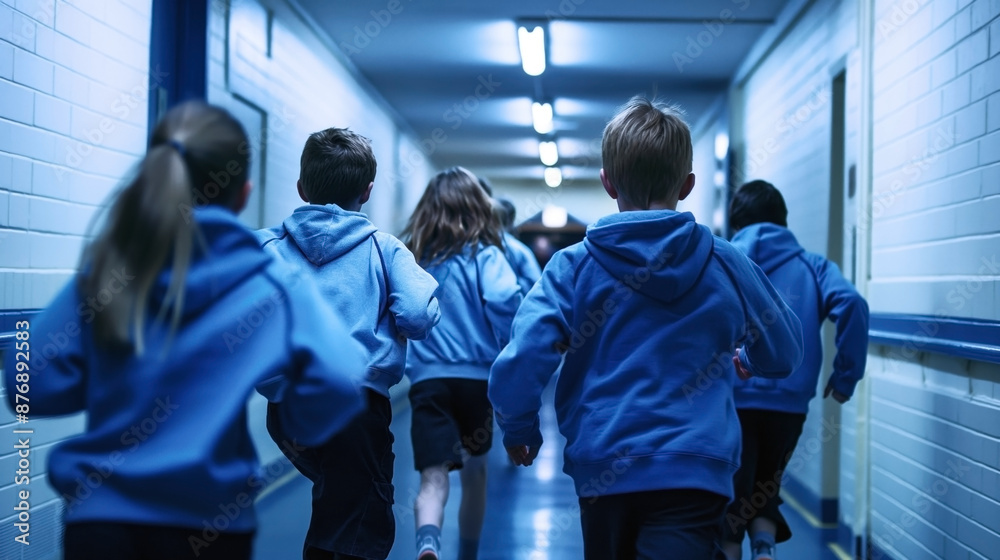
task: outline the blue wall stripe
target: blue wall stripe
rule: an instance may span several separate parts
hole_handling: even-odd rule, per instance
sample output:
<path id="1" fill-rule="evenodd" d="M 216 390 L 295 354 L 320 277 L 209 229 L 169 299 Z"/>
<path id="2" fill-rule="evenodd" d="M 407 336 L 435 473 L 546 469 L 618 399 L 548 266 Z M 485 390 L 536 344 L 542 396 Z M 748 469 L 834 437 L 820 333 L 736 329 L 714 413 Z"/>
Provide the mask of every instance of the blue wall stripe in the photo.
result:
<path id="1" fill-rule="evenodd" d="M 787 476 L 782 481 L 782 490 L 785 491 L 811 513 L 817 517 L 822 524 L 834 524 L 838 523 L 838 498 L 822 498 L 795 478 L 791 476 Z"/>
<path id="2" fill-rule="evenodd" d="M 992 321 L 936 316 L 876 313 L 871 315 L 869 338 L 871 343 L 903 348 L 904 355 L 915 355 L 919 352 L 931 352 L 991 363 L 1000 363 L 1000 322 Z"/>

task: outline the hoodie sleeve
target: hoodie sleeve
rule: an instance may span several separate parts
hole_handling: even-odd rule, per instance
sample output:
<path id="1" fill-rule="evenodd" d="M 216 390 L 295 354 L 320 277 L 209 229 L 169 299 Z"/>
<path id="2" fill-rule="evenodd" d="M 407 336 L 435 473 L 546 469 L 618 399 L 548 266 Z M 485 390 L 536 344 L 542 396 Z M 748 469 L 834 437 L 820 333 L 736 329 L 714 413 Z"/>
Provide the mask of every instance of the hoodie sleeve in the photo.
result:
<path id="1" fill-rule="evenodd" d="M 836 264 L 824 258 L 815 259 L 814 268 L 823 299 L 824 312 L 836 325 L 835 344 L 837 348 L 837 353 L 834 359 L 832 377 L 830 382 L 835 390 L 848 397 L 852 396 L 856 385 L 863 377 L 866 365 L 868 347 L 869 309 L 866 301 L 843 276 Z"/>
<path id="2" fill-rule="evenodd" d="M 75 278 L 69 282 L 44 311 L 15 326 L 16 332 L 27 334 L 15 339 L 5 353 L 3 368 L 7 402 L 13 411 L 17 411 L 17 405 L 26 403 L 17 399 L 17 386 L 27 384 L 30 391 L 22 396 L 30 398 L 27 417 L 70 414 L 83 410 L 86 405 L 86 368 L 83 339 L 85 328 L 89 333 L 89 327 L 81 325 L 80 318 L 74 311 L 80 306 Z M 50 358 L 48 349 L 50 345 L 55 352 Z M 18 369 L 18 363 L 28 364 Z"/>
<path id="3" fill-rule="evenodd" d="M 743 351 L 738 355 L 743 367 L 753 375 L 766 378 L 783 378 L 789 376 L 800 363 L 803 355 L 803 341 L 800 321 L 780 296 L 761 269 L 740 252 L 734 251 L 741 263 L 736 267 L 734 280 L 742 294 L 747 321 L 747 331 L 743 341 Z"/>
<path id="4" fill-rule="evenodd" d="M 505 347 L 510 339 L 511 327 L 515 315 L 523 297 L 514 272 L 501 250 L 496 247 L 488 247 L 479 251 L 476 257 L 476 265 L 479 269 L 479 287 L 483 300 L 486 317 L 493 330 L 499 349 Z"/>
<path id="5" fill-rule="evenodd" d="M 316 305 L 323 299 L 311 279 L 297 274 L 285 287 L 289 313 L 288 340 L 291 359 L 282 390 L 270 394 L 271 399 L 287 405 L 278 408 L 280 424 L 289 437 L 296 438 L 302 445 L 313 446 L 324 442 L 347 424 L 364 406 L 361 393 L 362 375 L 366 369 L 364 348 L 350 336 L 348 329 L 327 305 Z"/>
<path id="6" fill-rule="evenodd" d="M 435 279 L 416 263 L 412 254 L 399 240 L 387 235 L 379 235 L 377 241 L 388 250 L 386 257 L 390 285 L 389 306 L 395 320 L 398 332 L 410 340 L 423 340 L 440 319 L 440 309 L 438 300 L 433 296 L 438 286 Z"/>
<path id="7" fill-rule="evenodd" d="M 538 413 L 540 409 L 542 392 L 559 367 L 563 356 L 559 350 L 570 336 L 571 286 L 563 280 L 574 277 L 574 267 L 565 252 L 559 252 L 552 258 L 541 278 L 520 306 L 513 324 L 511 341 L 502 351 L 492 366 L 488 386 L 489 398 L 494 407 L 498 423 L 504 433 L 504 445 L 508 447 L 520 445 L 539 446 L 542 442 Z"/>

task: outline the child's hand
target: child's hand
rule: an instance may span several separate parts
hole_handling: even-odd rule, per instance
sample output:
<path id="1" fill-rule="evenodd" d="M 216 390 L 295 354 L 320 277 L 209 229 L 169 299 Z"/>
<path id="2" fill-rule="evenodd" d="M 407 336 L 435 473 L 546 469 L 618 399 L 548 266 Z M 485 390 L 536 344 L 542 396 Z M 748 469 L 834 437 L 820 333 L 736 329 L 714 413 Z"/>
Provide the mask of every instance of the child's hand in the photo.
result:
<path id="1" fill-rule="evenodd" d="M 508 454 L 513 463 L 518 466 L 530 466 L 538 455 L 539 447 L 530 447 L 525 445 L 506 447 L 506 449 Z"/>
<path id="2" fill-rule="evenodd" d="M 742 380 L 747 380 L 752 377 L 752 373 L 744 367 L 739 359 L 740 354 L 743 350 L 738 348 L 732 359 L 738 376 Z"/>
<path id="3" fill-rule="evenodd" d="M 839 403 L 842 404 L 846 403 L 850 397 L 843 394 L 833 388 L 832 382 L 829 382 L 826 387 L 824 391 L 824 398 L 831 396 Z"/>

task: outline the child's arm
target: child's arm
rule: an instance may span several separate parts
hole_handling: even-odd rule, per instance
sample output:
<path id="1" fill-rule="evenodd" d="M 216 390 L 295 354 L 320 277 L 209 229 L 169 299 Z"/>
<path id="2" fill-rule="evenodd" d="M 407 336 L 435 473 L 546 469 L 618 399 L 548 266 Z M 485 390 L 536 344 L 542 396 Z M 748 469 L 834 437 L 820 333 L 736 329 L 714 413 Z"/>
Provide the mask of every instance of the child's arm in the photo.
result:
<path id="1" fill-rule="evenodd" d="M 365 406 L 360 391 L 367 363 L 363 347 L 350 336 L 349 330 L 322 300 L 321 294 L 309 278 L 297 275 L 284 289 L 289 313 L 287 331 L 290 354 L 289 370 L 277 390 L 272 381 L 270 390 L 257 389 L 274 402 L 282 402 L 285 406 L 278 407 L 279 421 L 285 433 L 302 445 L 313 446 L 323 443 L 348 423 Z"/>
<path id="2" fill-rule="evenodd" d="M 833 363 L 833 371 L 824 396 L 831 394 L 840 402 L 846 402 L 853 394 L 855 386 L 863 377 L 866 365 L 868 346 L 869 312 L 867 302 L 843 276 L 836 264 L 826 259 L 817 259 L 815 268 L 823 299 L 824 310 L 836 326 L 835 344 L 838 350 Z"/>
<path id="3" fill-rule="evenodd" d="M 565 279 L 573 278 L 574 266 L 565 253 L 557 253 L 550 262 L 541 278 L 521 305 L 514 320 L 511 341 L 500 354 L 492 367 L 489 380 L 489 399 L 494 406 L 498 423 L 504 433 L 504 445 L 518 464 L 529 464 L 542 442 L 538 413 L 541 406 L 541 394 L 553 374 L 558 370 L 562 357 L 558 349 L 570 337 L 571 287 Z"/>
<path id="4" fill-rule="evenodd" d="M 435 279 L 415 262 L 414 256 L 400 241 L 388 235 L 379 235 L 378 240 L 385 249 L 390 287 L 389 298 L 389 307 L 396 321 L 396 327 L 400 334 L 411 340 L 423 340 L 440 319 L 440 306 L 434 295 L 438 285 Z"/>
<path id="5" fill-rule="evenodd" d="M 736 354 L 745 373 L 755 376 L 770 378 L 786 378 L 800 364 L 803 353 L 802 331 L 800 321 L 780 296 L 760 268 L 740 253 L 744 266 L 737 268 L 744 297 L 744 305 L 747 316 L 747 332 L 743 342 L 743 350 Z"/>
<path id="6" fill-rule="evenodd" d="M 7 400 L 12 410 L 18 411 L 17 405 L 27 404 L 28 418 L 38 415 L 62 415 L 82 411 L 86 405 L 86 381 L 87 377 L 83 338 L 86 331 L 89 345 L 94 343 L 89 338 L 90 330 L 84 319 L 93 316 L 74 312 L 78 309 L 93 313 L 79 301 L 75 276 L 43 312 L 15 326 L 16 332 L 25 333 L 6 352 L 4 370 Z M 19 386 L 29 391 L 18 391 Z"/>
<path id="7" fill-rule="evenodd" d="M 515 274 L 502 251 L 496 247 L 488 247 L 479 251 L 476 257 L 481 294 L 483 299 L 485 314 L 500 348 L 506 347 L 511 335 L 511 326 L 523 296 Z"/>

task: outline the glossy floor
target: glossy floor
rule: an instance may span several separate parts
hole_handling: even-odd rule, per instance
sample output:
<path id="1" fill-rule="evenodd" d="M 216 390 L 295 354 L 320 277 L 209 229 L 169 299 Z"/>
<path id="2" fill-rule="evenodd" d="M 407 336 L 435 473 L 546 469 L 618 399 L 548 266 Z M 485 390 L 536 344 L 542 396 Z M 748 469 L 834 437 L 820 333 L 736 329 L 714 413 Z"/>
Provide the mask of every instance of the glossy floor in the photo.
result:
<path id="1" fill-rule="evenodd" d="M 509 465 L 498 441 L 490 453 L 487 513 L 480 548 L 480 560 L 578 560 L 583 558 L 579 519 L 574 506 L 577 500 L 571 480 L 561 470 L 562 439 L 556 431 L 553 408 L 547 406 L 542 421 L 546 443 L 536 464 L 525 469 Z M 296 560 L 301 558 L 301 548 L 309 517 L 309 482 L 299 475 L 290 473 L 270 488 L 258 504 L 260 526 L 255 549 L 255 560 Z M 393 431 L 396 436 L 395 510 L 397 525 L 396 540 L 388 560 L 413 560 L 415 556 L 414 520 L 411 506 L 419 486 L 419 476 L 413 468 L 409 431 L 409 411 L 404 398 L 399 400 L 394 414 Z M 787 505 L 783 508 L 796 537 L 779 547 L 779 557 L 785 559 L 832 560 L 837 558 L 820 539 L 820 533 L 792 508 Z M 451 476 L 452 492 L 446 509 L 442 543 L 444 560 L 456 560 L 458 539 L 457 512 L 461 493 L 456 473 Z M 743 558 L 750 558 L 747 550 Z"/>

